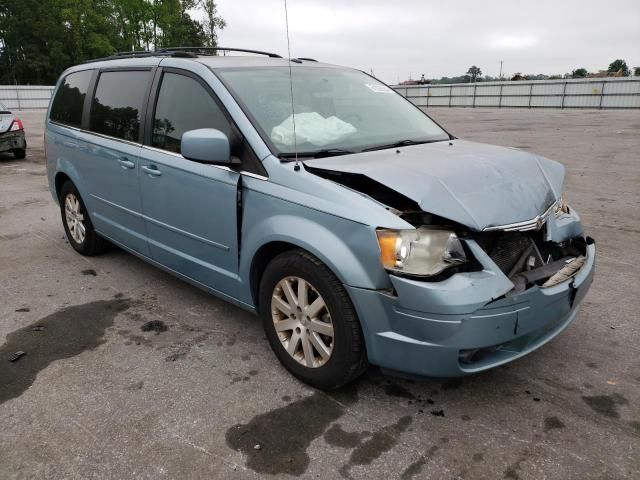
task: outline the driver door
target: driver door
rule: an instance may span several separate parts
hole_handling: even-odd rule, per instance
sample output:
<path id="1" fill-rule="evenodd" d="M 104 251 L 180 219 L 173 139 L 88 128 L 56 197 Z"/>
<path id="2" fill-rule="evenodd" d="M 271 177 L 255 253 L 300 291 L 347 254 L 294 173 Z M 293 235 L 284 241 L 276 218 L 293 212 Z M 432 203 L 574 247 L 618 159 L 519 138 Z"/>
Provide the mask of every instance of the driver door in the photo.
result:
<path id="1" fill-rule="evenodd" d="M 145 160 L 141 163 L 140 178 L 142 205 L 152 259 L 165 267 L 223 294 L 235 297 L 239 288 L 237 226 L 237 202 L 239 174 L 227 167 L 200 163 L 185 159 L 180 153 L 180 143 L 183 132 L 201 128 L 216 128 L 232 139 L 231 125 L 211 90 L 197 77 L 189 72 L 165 68 L 160 74 L 155 101 L 147 113 L 152 116 L 151 135 L 145 150 Z"/>

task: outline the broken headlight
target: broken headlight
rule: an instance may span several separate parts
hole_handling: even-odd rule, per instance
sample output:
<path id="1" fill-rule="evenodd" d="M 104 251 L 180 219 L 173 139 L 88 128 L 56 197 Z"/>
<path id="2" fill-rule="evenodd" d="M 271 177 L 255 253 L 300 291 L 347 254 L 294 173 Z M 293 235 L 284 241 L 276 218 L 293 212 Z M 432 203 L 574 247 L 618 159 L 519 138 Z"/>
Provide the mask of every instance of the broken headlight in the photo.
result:
<path id="1" fill-rule="evenodd" d="M 376 230 L 380 251 L 380 259 L 385 269 L 392 272 L 418 276 L 431 276 L 439 274 L 447 268 L 465 263 L 467 259 L 462 244 L 454 232 L 447 230 L 436 229 L 427 227 L 420 227 L 412 230 L 394 230 L 380 229 Z"/>
<path id="2" fill-rule="evenodd" d="M 555 204 L 554 210 L 556 217 L 558 217 L 564 214 L 566 214 L 570 213 L 570 208 L 567 202 L 566 201 L 566 197 L 564 193 L 563 193 L 559 201 L 557 201 L 556 206 Z"/>

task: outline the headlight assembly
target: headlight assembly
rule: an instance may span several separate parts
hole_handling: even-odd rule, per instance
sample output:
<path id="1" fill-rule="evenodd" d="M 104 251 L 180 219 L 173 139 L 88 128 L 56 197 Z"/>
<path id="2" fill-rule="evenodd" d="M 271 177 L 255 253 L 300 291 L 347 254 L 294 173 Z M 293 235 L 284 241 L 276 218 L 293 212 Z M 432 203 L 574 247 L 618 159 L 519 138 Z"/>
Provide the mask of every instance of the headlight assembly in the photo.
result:
<path id="1" fill-rule="evenodd" d="M 454 232 L 426 227 L 421 227 L 417 229 L 405 230 L 396 230 L 378 229 L 376 232 L 380 249 L 380 258 L 383 265 L 388 271 L 417 276 L 431 276 L 439 274 L 447 268 L 465 263 L 467 259 L 462 244 Z"/>

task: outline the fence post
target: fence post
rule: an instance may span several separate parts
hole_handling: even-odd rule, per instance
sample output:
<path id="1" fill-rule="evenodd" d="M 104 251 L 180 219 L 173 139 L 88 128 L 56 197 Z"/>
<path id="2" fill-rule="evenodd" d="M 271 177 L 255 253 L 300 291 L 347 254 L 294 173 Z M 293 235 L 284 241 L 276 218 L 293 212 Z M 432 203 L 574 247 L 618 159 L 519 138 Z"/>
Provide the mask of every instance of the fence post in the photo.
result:
<path id="1" fill-rule="evenodd" d="M 450 85 L 449 92 L 449 100 L 448 104 L 449 108 L 451 108 L 452 98 L 452 85 Z"/>
<path id="2" fill-rule="evenodd" d="M 603 79 L 600 94 L 599 108 L 601 109 L 603 108 L 602 103 L 603 105 L 604 92 L 606 83 Z"/>
<path id="3" fill-rule="evenodd" d="M 21 105 L 19 90 L 19 89 L 16 85 L 16 97 L 18 108 L 18 110 L 22 110 Z"/>
<path id="4" fill-rule="evenodd" d="M 561 109 L 564 109 L 565 101 L 565 97 L 567 84 L 567 80 L 565 80 L 563 87 L 562 98 L 561 105 Z"/>
<path id="5" fill-rule="evenodd" d="M 501 108 L 502 100 L 503 88 L 503 84 L 500 84 L 499 95 L 499 103 L 498 108 Z"/>
<path id="6" fill-rule="evenodd" d="M 426 87 L 427 92 L 426 97 L 426 108 L 430 107 L 429 106 L 430 87 Z"/>
<path id="7" fill-rule="evenodd" d="M 529 97 L 528 108 L 531 109 L 532 101 L 532 95 L 533 87 L 533 83 L 530 84 Z"/>
<path id="8" fill-rule="evenodd" d="M 477 83 L 474 84 L 473 97 L 473 108 L 477 107 L 476 106 L 476 99 Z"/>

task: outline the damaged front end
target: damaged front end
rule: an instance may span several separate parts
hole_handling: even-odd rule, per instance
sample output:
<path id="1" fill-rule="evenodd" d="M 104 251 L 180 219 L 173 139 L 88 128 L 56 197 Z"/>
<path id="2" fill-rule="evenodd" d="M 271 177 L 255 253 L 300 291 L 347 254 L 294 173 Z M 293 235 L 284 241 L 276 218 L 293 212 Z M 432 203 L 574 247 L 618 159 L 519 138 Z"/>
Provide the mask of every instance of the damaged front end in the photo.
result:
<path id="1" fill-rule="evenodd" d="M 547 288 L 566 281 L 573 277 L 585 263 L 588 243 L 593 241 L 582 236 L 582 229 L 578 215 L 569 209 L 563 198 L 554 202 L 541 214 L 530 220 L 507 225 L 489 226 L 480 231 L 475 231 L 469 227 L 422 210 L 417 202 L 365 175 L 351 172 L 343 172 L 306 167 L 314 174 L 333 181 L 370 198 L 414 227 L 417 233 L 377 229 L 381 253 L 381 260 L 385 268 L 393 274 L 425 281 L 442 281 L 457 273 L 481 271 L 484 267 L 471 251 L 467 242 L 476 242 L 514 286 L 504 295 L 515 296 L 536 285 L 541 288 Z M 431 243 L 437 243 L 444 236 L 448 244 L 439 262 L 435 261 L 422 274 L 415 269 L 407 268 L 405 258 L 413 245 L 420 246 L 419 239 L 421 232 L 431 235 Z"/>
<path id="2" fill-rule="evenodd" d="M 578 214 L 567 206 L 561 194 L 564 170 L 558 163 L 494 149 L 477 156 L 475 146 L 464 144 L 458 153 L 441 145 L 395 153 L 394 163 L 386 157 L 364 157 L 341 163 L 333 159 L 304 166 L 308 171 L 365 196 L 404 221 L 405 229 L 376 228 L 381 262 L 388 274 L 392 289 L 371 290 L 346 286 L 365 328 L 367 351 L 370 362 L 385 368 L 430 376 L 454 377 L 489 369 L 524 356 L 548 342 L 566 328 L 575 318 L 578 306 L 592 283 L 595 267 L 595 243 L 590 237 L 585 237 Z M 448 167 L 457 164 L 457 173 Z"/>
<path id="3" fill-rule="evenodd" d="M 506 277 L 513 283 L 513 288 L 504 295 L 509 296 L 515 296 L 534 286 L 545 288 L 553 287 L 574 277 L 585 263 L 588 243 L 594 243 L 591 239 L 580 236 L 560 242 L 545 240 L 546 232 L 544 228 L 535 232 L 490 232 L 470 233 L 468 238 L 473 240 L 487 253 L 489 257 Z"/>

